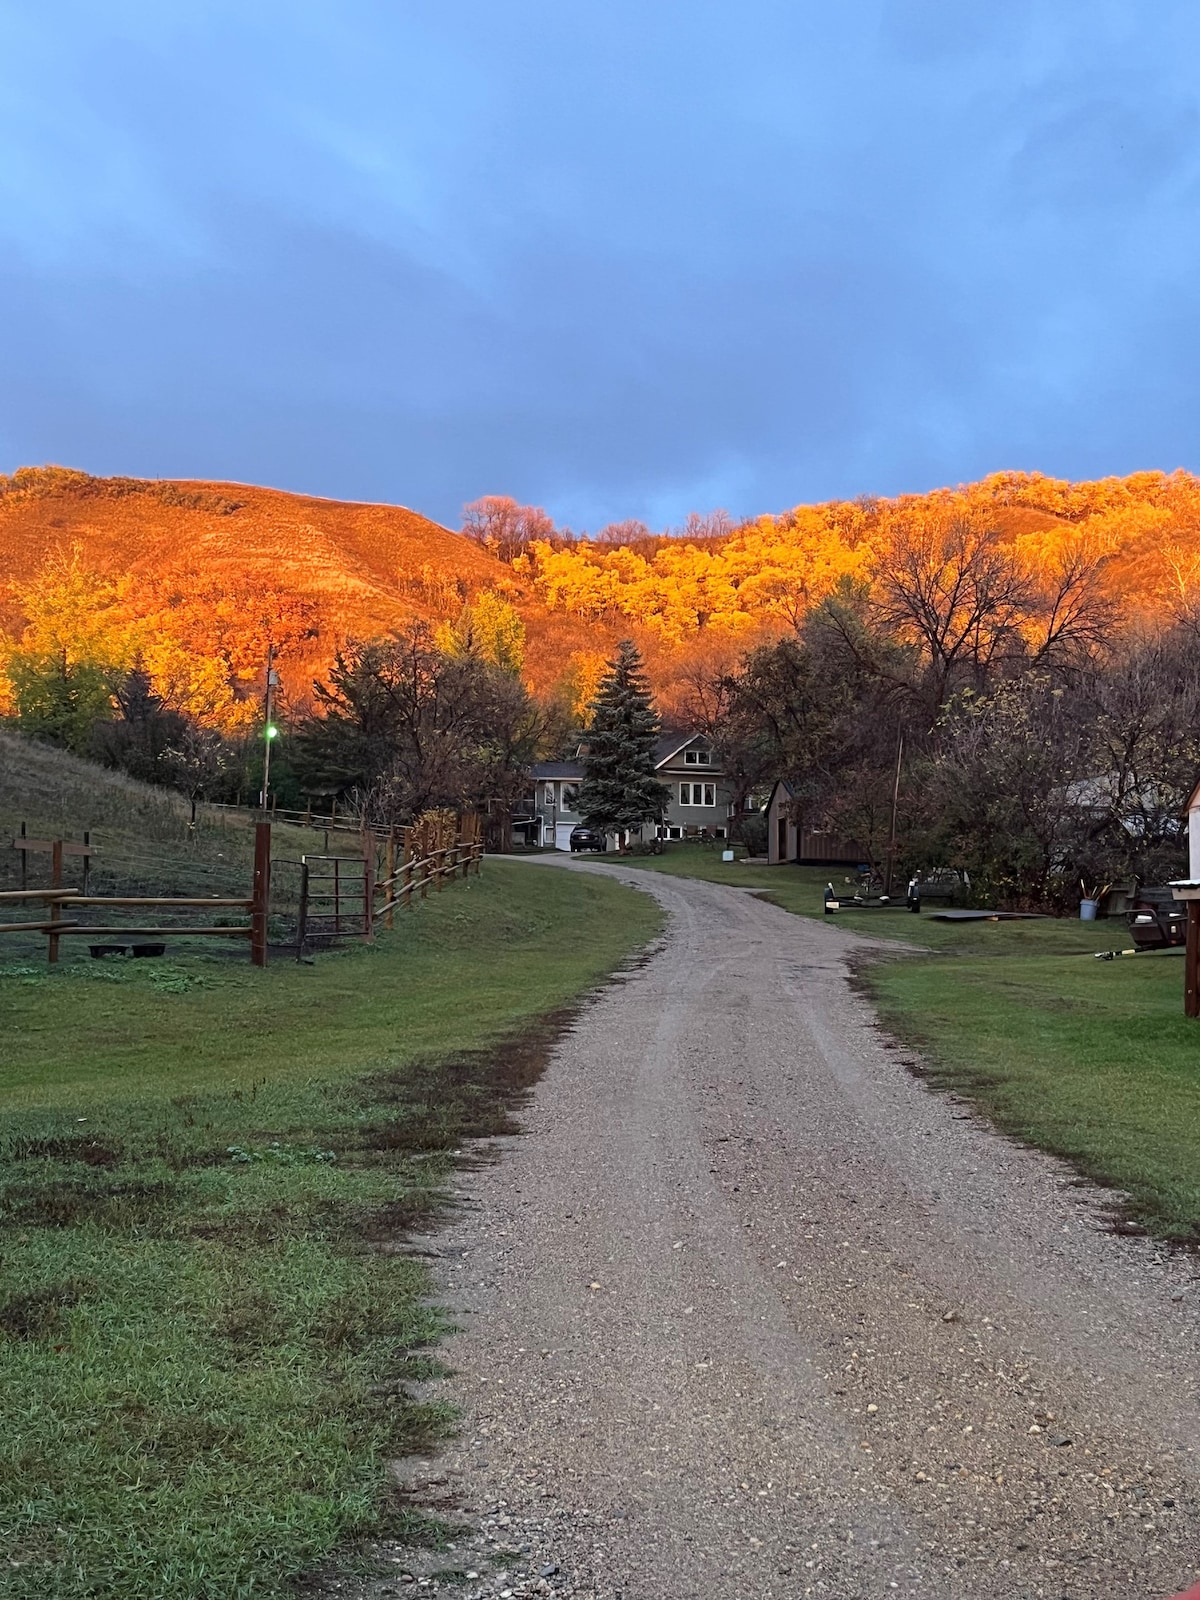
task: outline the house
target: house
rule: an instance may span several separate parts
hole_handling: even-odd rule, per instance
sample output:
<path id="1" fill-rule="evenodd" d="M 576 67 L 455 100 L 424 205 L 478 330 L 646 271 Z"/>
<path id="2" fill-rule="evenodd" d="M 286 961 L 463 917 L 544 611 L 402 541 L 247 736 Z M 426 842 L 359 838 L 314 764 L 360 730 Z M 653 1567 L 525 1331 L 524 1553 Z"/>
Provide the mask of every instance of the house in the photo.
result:
<path id="1" fill-rule="evenodd" d="M 669 790 L 669 799 L 661 824 L 647 824 L 642 830 L 641 839 L 725 838 L 728 834 L 732 802 L 719 756 L 706 736 L 685 732 L 661 735 L 655 750 L 656 774 Z M 513 820 L 514 831 L 522 831 L 529 844 L 568 850 L 571 830 L 583 820 L 577 809 L 577 792 L 584 775 L 583 759 L 537 763 L 532 769 L 533 790 Z"/>
<path id="2" fill-rule="evenodd" d="M 767 837 L 768 859 L 769 864 L 858 865 L 866 859 L 861 846 L 826 830 L 810 830 L 800 827 L 794 812 L 795 791 L 788 781 L 780 778 L 773 786 L 767 805 Z"/>

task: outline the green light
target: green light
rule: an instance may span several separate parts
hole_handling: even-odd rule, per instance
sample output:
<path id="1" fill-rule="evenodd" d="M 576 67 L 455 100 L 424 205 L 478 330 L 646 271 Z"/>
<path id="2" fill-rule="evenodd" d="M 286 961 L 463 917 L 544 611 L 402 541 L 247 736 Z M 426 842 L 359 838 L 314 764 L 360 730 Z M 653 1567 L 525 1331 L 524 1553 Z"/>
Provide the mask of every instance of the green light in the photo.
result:
<path id="1" fill-rule="evenodd" d="M 278 737 L 279 729 L 274 724 L 268 724 L 264 730 L 264 737 L 268 740 L 273 740 Z"/>

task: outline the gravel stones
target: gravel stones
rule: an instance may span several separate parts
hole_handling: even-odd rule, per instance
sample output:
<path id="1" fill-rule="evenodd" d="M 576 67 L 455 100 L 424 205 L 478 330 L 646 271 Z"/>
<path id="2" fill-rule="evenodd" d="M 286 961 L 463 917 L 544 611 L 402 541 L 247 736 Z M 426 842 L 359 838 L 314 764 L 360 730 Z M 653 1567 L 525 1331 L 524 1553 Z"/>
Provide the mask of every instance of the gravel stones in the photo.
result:
<path id="1" fill-rule="evenodd" d="M 430 1391 L 463 1407 L 463 1434 L 427 1469 L 411 1463 L 405 1479 L 421 1504 L 423 1472 L 441 1478 L 473 1533 L 431 1557 L 395 1551 L 403 1592 L 447 1591 L 471 1600 L 553 1594 L 604 1600 L 853 1600 L 898 1592 L 948 1600 L 1151 1600 L 1187 1587 L 1200 1567 L 1200 1326 L 1194 1261 L 1099 1228 L 1097 1201 L 1062 1165 L 996 1137 L 903 1071 L 847 977 L 847 958 L 866 942 L 722 887 L 646 873 L 629 875 L 672 914 L 664 945 L 647 965 L 598 997 L 559 1046 L 525 1120 L 499 1162 L 471 1172 L 435 1265 L 442 1295 L 464 1328 L 445 1349 L 456 1376 Z"/>

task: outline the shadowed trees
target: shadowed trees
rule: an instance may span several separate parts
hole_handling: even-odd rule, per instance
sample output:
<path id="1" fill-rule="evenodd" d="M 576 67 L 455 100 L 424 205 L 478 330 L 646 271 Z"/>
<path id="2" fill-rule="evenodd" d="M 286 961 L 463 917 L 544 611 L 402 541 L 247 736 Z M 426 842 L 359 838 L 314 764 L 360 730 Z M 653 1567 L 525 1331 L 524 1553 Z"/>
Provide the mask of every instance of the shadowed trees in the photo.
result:
<path id="1" fill-rule="evenodd" d="M 541 718 L 520 680 L 475 654 L 452 657 L 437 648 L 429 629 L 420 624 L 382 639 L 351 642 L 338 653 L 327 684 L 314 684 L 315 712 L 297 730 L 294 761 L 301 783 L 309 790 L 354 795 L 366 818 L 377 825 L 403 824 L 431 807 L 493 809 L 503 818 L 524 792 L 541 729 Z"/>

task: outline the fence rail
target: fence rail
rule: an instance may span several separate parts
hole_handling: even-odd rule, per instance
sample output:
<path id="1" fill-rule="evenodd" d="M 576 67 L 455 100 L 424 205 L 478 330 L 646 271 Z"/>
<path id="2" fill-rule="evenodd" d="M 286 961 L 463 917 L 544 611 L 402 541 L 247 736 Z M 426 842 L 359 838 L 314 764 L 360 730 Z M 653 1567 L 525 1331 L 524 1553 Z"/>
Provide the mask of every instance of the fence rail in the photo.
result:
<path id="1" fill-rule="evenodd" d="M 481 872 L 483 845 L 478 815 L 430 814 L 408 828 L 359 835 L 360 851 L 353 856 L 310 855 L 276 865 L 301 869 L 295 945 L 297 960 L 308 946 L 347 937 L 373 940 L 378 927 L 393 928 L 396 908 L 409 908 L 454 880 Z M 112 944 L 131 939 L 195 937 L 246 939 L 254 965 L 266 966 L 271 876 L 271 823 L 255 824 L 253 887 L 249 895 L 98 895 L 61 885 L 63 849 L 52 850 L 52 885 L 0 892 L 0 908 L 30 909 L 24 921 L 0 922 L 0 933 L 32 933 L 46 936 L 48 961 L 58 961 L 60 938 L 85 936 Z M 182 922 L 167 926 L 134 926 L 100 922 L 80 913 L 93 910 L 185 912 L 235 910 L 249 914 L 245 925 Z"/>
<path id="2" fill-rule="evenodd" d="M 54 841 L 52 883 L 48 888 L 0 891 L 0 904 L 40 903 L 48 907 L 48 916 L 36 922 L 0 922 L 0 933 L 39 932 L 47 937 L 47 959 L 51 964 L 59 960 L 59 941 L 63 936 L 90 937 L 114 943 L 134 938 L 197 937 L 240 938 L 249 940 L 251 960 L 256 965 L 266 965 L 270 885 L 270 823 L 256 824 L 253 887 L 250 896 L 100 896 L 61 886 L 62 841 Z M 176 924 L 167 927 L 126 925 L 73 920 L 72 913 L 83 908 L 194 910 L 242 910 L 250 914 L 247 926 Z"/>
<path id="3" fill-rule="evenodd" d="M 433 813 L 407 828 L 390 830 L 386 835 L 363 834 L 361 856 L 303 856 L 296 948 L 297 958 L 314 942 L 349 936 L 371 940 L 379 925 L 392 929 L 397 907 L 412 907 L 416 898 L 426 899 L 431 887 L 438 893 L 448 881 L 480 872 L 483 848 L 478 815 L 468 814 L 460 820 L 452 813 Z"/>

